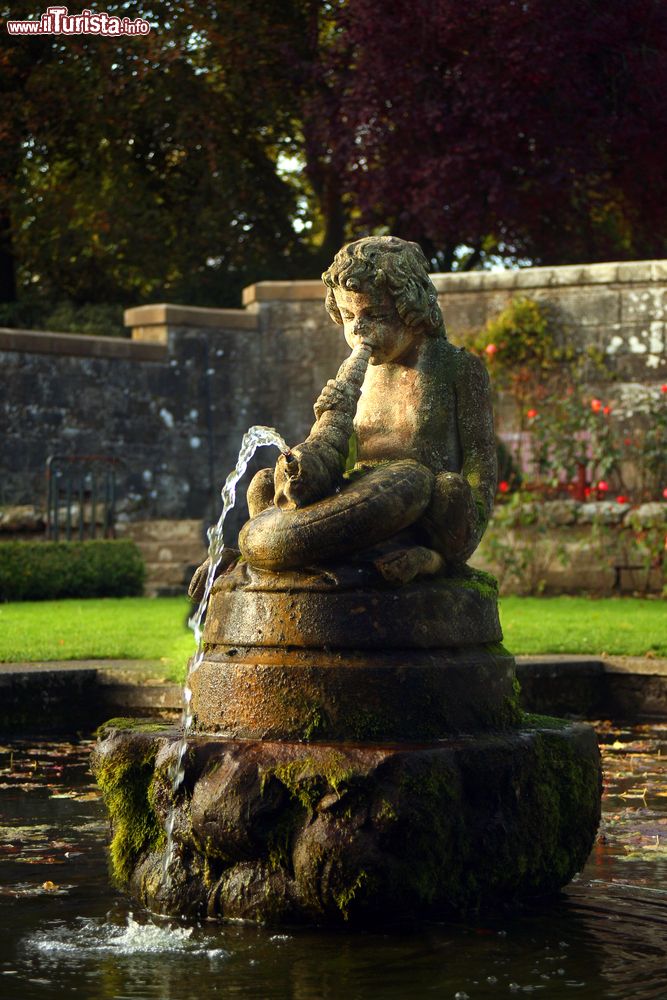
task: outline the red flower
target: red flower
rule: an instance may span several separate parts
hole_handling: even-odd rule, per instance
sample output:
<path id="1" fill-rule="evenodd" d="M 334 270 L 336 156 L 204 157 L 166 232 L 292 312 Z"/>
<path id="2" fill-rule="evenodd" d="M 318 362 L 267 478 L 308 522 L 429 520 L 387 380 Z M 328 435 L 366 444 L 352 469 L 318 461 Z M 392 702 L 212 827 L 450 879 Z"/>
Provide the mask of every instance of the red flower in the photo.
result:
<path id="1" fill-rule="evenodd" d="M 667 487 L 663 489 L 662 494 L 665 499 L 667 499 Z"/>
<path id="2" fill-rule="evenodd" d="M 608 416 L 611 412 L 611 408 L 609 405 L 605 405 L 607 406 L 604 406 L 602 411 L 605 416 Z"/>
<path id="3" fill-rule="evenodd" d="M 585 487 L 584 490 L 584 495 L 587 499 L 591 495 L 592 491 L 591 487 Z"/>
<path id="4" fill-rule="evenodd" d="M 661 392 L 663 393 L 667 393 L 667 384 L 663 384 L 661 387 Z"/>
<path id="5" fill-rule="evenodd" d="M 621 495 L 616 497 L 616 502 L 620 504 L 624 504 L 629 503 L 629 499 L 627 496 Z"/>
<path id="6" fill-rule="evenodd" d="M 600 399 L 595 398 L 591 400 L 590 406 L 591 405 L 592 412 L 597 413 L 601 411 L 603 405 Z"/>
<path id="7" fill-rule="evenodd" d="M 632 445 L 632 439 L 626 437 L 624 440 L 624 445 L 628 446 Z"/>
<path id="8" fill-rule="evenodd" d="M 607 482 L 602 480 L 600 481 L 599 481 L 597 485 L 597 489 L 602 492 L 605 492 L 609 490 L 609 486 Z"/>
<path id="9" fill-rule="evenodd" d="M 498 348 L 494 343 L 490 343 L 484 349 L 487 356 L 492 357 L 497 353 Z"/>
<path id="10" fill-rule="evenodd" d="M 510 487 L 508 482 L 506 481 L 502 481 L 498 484 L 498 488 L 501 493 L 506 493 L 509 491 Z"/>
<path id="11" fill-rule="evenodd" d="M 538 416 L 538 411 L 535 409 L 529 409 L 527 412 L 527 416 L 529 419 L 533 419 Z"/>

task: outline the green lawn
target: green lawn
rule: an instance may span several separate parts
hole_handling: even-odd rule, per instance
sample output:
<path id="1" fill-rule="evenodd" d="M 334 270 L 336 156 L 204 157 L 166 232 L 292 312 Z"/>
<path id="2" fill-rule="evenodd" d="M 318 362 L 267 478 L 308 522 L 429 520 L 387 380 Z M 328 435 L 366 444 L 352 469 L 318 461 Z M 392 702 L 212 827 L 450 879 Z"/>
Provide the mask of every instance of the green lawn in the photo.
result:
<path id="1" fill-rule="evenodd" d="M 500 609 L 505 645 L 517 655 L 545 653 L 596 654 L 667 657 L 667 600 L 628 597 L 595 599 L 583 597 L 562 596 L 558 597 L 506 597 L 501 599 Z"/>
<path id="2" fill-rule="evenodd" d="M 165 675 L 179 677 L 194 647 L 192 633 L 186 628 L 186 618 L 191 607 L 186 598 L 108 598 L 102 599 L 12 603 L 0 605 L 0 661 L 28 661 L 61 659 L 114 658 L 146 659 L 163 661 Z M 632 598 L 590 599 L 581 597 L 529 598 L 508 597 L 501 600 L 501 614 L 506 646 L 516 654 L 554 653 L 667 656 L 667 601 Z"/>
<path id="3" fill-rule="evenodd" d="M 168 676 L 179 676 L 194 648 L 193 633 L 187 628 L 186 619 L 192 606 L 186 598 L 126 598 L 73 599 L 0 604 L 0 661 L 22 661 L 100 658 L 162 660 Z"/>

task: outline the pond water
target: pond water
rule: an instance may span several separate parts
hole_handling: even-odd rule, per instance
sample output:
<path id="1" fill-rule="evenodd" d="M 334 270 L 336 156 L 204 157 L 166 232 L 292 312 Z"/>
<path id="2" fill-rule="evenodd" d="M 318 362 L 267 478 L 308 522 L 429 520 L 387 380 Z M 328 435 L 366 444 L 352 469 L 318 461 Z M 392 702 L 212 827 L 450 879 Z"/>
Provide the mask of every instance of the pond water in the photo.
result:
<path id="1" fill-rule="evenodd" d="M 152 917 L 109 886 L 104 848 L 108 824 L 86 764 L 92 743 L 18 742 L 0 748 L 0 999 L 5 1000 L 45 1000 L 70 996 L 85 1000 L 207 1000 L 214 997 L 272 1000 L 400 1000 L 433 996 L 460 1000 L 535 995 L 547 998 L 584 997 L 599 1000 L 667 1000 L 667 725 L 617 728 L 606 723 L 599 726 L 606 773 L 603 825 L 593 854 L 582 875 L 554 901 L 518 915 L 462 925 L 432 923 L 385 932 L 262 929 L 239 925 L 203 925 L 192 928 Z"/>

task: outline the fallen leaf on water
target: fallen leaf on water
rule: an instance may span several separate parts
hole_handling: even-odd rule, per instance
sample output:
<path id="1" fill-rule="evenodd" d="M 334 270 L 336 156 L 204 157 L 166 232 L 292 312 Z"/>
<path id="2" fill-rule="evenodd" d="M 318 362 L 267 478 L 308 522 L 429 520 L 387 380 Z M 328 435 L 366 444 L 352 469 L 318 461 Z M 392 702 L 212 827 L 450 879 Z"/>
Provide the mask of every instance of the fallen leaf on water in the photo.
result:
<path id="1" fill-rule="evenodd" d="M 64 864 L 65 862 L 63 858 L 59 858 L 52 856 L 37 855 L 33 857 L 20 857 L 15 859 L 15 863 L 32 864 Z"/>
<path id="2" fill-rule="evenodd" d="M 48 880 L 43 883 L 42 887 L 44 890 L 51 891 L 55 890 L 59 887 L 53 882 Z"/>
<path id="3" fill-rule="evenodd" d="M 58 885 L 51 883 L 52 888 L 45 888 L 48 883 L 40 884 L 25 884 L 10 886 L 0 885 L 0 897 L 7 897 L 17 899 L 23 897 L 32 897 L 44 895 L 46 892 L 56 895 L 65 895 L 75 886 L 64 884 Z"/>

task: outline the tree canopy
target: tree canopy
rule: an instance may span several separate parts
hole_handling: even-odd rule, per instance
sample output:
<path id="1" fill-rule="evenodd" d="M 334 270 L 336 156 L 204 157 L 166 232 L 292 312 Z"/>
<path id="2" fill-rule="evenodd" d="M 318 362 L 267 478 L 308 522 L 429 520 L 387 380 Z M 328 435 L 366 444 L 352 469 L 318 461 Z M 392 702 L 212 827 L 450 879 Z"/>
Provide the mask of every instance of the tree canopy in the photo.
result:
<path id="1" fill-rule="evenodd" d="M 382 0 L 354 0 L 341 10 L 342 31 L 351 59 L 340 99 L 341 117 L 325 124 L 350 199 L 365 226 L 386 225 L 399 234 L 423 242 L 447 269 L 461 243 L 473 247 L 475 263 L 489 251 L 549 264 L 665 255 L 667 231 L 667 101 L 667 7 L 662 0 L 471 0 L 395 0 L 387 17 Z"/>
<path id="2" fill-rule="evenodd" d="M 49 36 L 6 37 L 5 19 L 38 16 L 32 1 L 0 5 L 0 177 L 0 302 L 33 296 L 76 303 L 121 302 L 127 305 L 158 298 L 212 305 L 237 304 L 240 287 L 254 280 L 316 275 L 343 239 L 385 230 L 420 242 L 440 269 L 479 266 L 492 257 L 549 264 L 665 256 L 667 249 L 667 7 L 662 0 L 398 0 L 253 0 L 162 1 L 141 6 L 152 32 L 140 37 Z M 136 4 L 92 2 L 86 8 L 136 17 Z"/>

